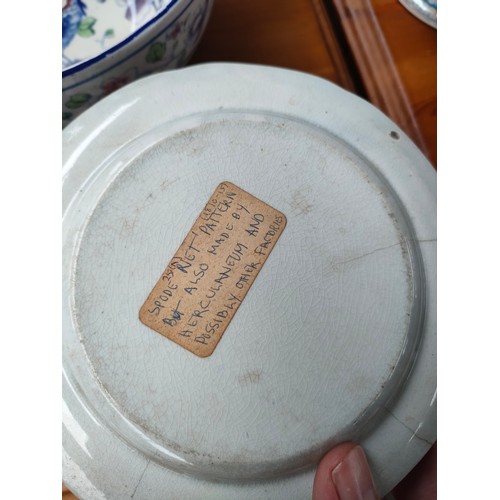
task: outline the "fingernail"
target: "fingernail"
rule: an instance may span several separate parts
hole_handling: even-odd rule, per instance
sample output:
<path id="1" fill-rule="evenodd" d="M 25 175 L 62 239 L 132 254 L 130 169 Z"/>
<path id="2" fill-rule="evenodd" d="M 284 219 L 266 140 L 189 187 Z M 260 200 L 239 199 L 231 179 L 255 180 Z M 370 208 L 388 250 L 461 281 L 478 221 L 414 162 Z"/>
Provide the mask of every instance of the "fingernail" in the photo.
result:
<path id="1" fill-rule="evenodd" d="M 332 472 L 332 479 L 338 494 L 340 500 L 378 500 L 372 476 L 364 452 L 360 446 L 355 446 L 347 455 L 342 462 L 338 464 Z"/>

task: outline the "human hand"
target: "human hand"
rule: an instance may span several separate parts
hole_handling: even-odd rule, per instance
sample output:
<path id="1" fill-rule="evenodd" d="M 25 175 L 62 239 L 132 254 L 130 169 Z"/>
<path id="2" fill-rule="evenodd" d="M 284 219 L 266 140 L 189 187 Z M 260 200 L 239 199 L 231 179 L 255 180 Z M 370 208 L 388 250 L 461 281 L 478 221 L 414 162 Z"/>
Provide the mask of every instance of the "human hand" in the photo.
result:
<path id="1" fill-rule="evenodd" d="M 343 443 L 333 449 L 324 456 L 317 468 L 313 488 L 313 500 L 377 500 L 378 498 L 372 476 L 364 453 L 361 447 L 353 443 Z M 398 500 L 432 500 L 436 498 L 436 445 L 434 445 L 422 460 L 403 480 L 393 491 L 393 499 Z"/>

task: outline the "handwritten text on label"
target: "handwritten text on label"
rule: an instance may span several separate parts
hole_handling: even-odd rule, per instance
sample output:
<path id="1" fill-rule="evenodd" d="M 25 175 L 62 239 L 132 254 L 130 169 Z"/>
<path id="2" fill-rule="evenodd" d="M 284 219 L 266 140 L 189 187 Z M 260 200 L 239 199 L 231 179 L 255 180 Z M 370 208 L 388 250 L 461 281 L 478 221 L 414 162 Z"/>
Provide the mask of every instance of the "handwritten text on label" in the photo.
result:
<path id="1" fill-rule="evenodd" d="M 144 324 L 200 357 L 206 357 L 211 355 L 285 227 L 287 218 L 280 212 L 229 182 L 222 182 L 215 191 L 153 289 L 140 311 L 139 318 Z"/>

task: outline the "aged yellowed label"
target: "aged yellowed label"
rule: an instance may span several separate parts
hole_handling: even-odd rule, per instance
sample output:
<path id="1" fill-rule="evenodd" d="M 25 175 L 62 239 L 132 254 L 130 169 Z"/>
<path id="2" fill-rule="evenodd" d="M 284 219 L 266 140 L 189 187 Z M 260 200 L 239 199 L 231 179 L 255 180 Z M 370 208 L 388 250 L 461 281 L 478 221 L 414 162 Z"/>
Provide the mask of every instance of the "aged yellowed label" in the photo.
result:
<path id="1" fill-rule="evenodd" d="M 139 317 L 144 324 L 200 357 L 210 357 L 284 229 L 286 224 L 286 217 L 282 213 L 229 182 L 222 182 L 217 188 L 165 270 L 140 310 Z"/>

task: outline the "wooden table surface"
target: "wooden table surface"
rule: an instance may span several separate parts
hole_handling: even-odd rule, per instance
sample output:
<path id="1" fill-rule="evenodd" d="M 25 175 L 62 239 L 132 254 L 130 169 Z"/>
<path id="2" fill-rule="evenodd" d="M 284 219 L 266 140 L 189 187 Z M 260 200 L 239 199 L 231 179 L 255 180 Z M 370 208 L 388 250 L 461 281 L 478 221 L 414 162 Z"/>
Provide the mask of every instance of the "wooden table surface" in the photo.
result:
<path id="1" fill-rule="evenodd" d="M 427 150 L 427 155 L 433 165 L 437 167 L 437 34 L 436 30 L 420 21 L 412 15 L 397 2 L 393 0 L 375 0 L 373 3 L 378 20 L 389 47 L 410 102 L 413 111 L 423 136 Z"/>
<path id="2" fill-rule="evenodd" d="M 436 31 L 413 16 L 396 0 L 253 0 L 249 2 L 234 0 L 216 0 L 210 21 L 201 43 L 190 64 L 220 61 L 244 62 L 279 66 L 299 70 L 321 76 L 372 102 L 398 124 L 417 144 L 436 167 L 436 105 L 437 87 L 436 82 L 437 40 Z"/>
<path id="3" fill-rule="evenodd" d="M 410 135 L 435 167 L 437 151 L 436 122 L 436 82 L 437 42 L 436 31 L 415 18 L 395 0 L 254 0 L 250 1 L 232 0 L 216 0 L 206 32 L 190 64 L 208 62 L 241 62 L 270 65 L 300 70 L 325 78 L 370 101 L 382 110 Z M 77 499 L 63 486 L 63 500 Z"/>

